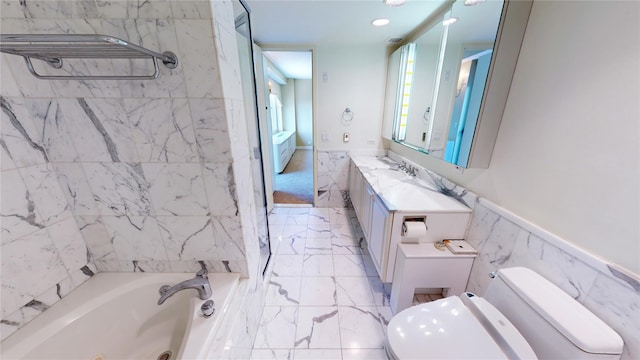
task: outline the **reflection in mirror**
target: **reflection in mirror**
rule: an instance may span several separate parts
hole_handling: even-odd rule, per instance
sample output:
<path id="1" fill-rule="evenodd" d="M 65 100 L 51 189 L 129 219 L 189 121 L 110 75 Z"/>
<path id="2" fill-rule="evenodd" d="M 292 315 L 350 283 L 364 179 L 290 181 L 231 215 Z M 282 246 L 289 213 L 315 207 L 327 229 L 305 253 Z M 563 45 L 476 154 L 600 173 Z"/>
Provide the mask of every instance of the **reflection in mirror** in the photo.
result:
<path id="1" fill-rule="evenodd" d="M 480 3 L 474 6 L 466 6 L 464 1 L 456 1 L 446 17 L 458 19 L 447 27 L 441 73 L 433 124 L 428 138 L 430 142 L 426 150 L 431 155 L 460 166 L 467 167 L 467 162 L 482 101 L 503 6 L 503 1 L 489 1 Z"/>
<path id="2" fill-rule="evenodd" d="M 496 36 L 504 2 L 500 1 L 488 1 L 478 3 L 474 6 L 465 5 L 465 0 L 457 0 L 443 17 L 449 21 L 438 21 L 427 31 L 415 40 L 414 59 L 409 56 L 408 43 L 401 48 L 400 79 L 397 86 L 393 133 L 394 141 L 460 166 L 466 167 L 477 121 L 482 103 L 485 86 L 489 72 Z M 402 72 L 412 70 L 410 74 Z"/>
<path id="3" fill-rule="evenodd" d="M 427 132 L 432 116 L 432 103 L 435 99 L 434 94 L 443 28 L 439 24 L 430 29 L 413 43 L 405 44 L 392 54 L 389 65 L 391 71 L 399 69 L 398 81 L 396 87 L 393 140 L 421 149 L 427 145 Z"/>

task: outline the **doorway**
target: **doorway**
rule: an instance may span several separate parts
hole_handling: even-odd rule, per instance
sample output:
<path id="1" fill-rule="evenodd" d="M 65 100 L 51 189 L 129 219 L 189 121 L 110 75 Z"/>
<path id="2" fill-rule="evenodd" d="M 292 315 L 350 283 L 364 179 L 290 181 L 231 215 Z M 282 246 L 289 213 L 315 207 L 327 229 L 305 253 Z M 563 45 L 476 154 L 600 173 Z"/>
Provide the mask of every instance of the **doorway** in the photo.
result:
<path id="1" fill-rule="evenodd" d="M 265 182 L 272 185 L 272 197 L 274 206 L 313 206 L 314 202 L 313 118 L 312 50 L 263 50 L 264 86 L 268 123 L 271 130 L 269 137 L 273 171 L 265 175 Z"/>

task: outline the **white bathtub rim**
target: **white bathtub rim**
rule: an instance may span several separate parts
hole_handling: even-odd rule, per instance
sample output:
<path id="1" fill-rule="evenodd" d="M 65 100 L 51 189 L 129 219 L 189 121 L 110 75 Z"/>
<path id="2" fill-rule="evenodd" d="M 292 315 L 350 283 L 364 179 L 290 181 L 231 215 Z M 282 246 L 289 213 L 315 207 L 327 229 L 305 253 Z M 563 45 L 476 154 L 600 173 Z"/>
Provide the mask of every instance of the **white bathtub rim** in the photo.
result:
<path id="1" fill-rule="evenodd" d="M 115 273 L 103 272 L 95 275 L 70 293 L 33 320 L 9 336 L 0 343 L 0 357 L 10 359 L 19 359 L 57 333 L 66 326 L 86 314 L 120 295 L 147 283 L 159 282 L 173 284 L 193 277 L 192 273 Z M 213 283 L 212 290 L 215 294 L 219 283 L 236 283 L 231 287 L 234 292 L 240 277 L 238 273 L 209 273 L 209 281 Z M 215 304 L 221 308 L 228 307 L 233 294 L 226 295 L 224 304 Z M 206 320 L 213 321 L 217 319 L 218 325 L 225 312 L 221 311 L 219 315 Z M 194 296 L 193 301 L 203 301 Z M 86 298 L 93 301 L 86 302 Z M 95 295 L 102 292 L 101 296 Z M 193 320 L 193 315 L 188 322 Z M 126 281 L 123 286 L 122 281 Z"/>
<path id="2" fill-rule="evenodd" d="M 240 278 L 239 274 L 229 273 L 235 275 L 221 284 L 218 280 L 216 287 L 212 289 L 215 295 L 215 291 L 227 293 L 222 304 L 215 302 L 215 321 L 211 318 L 205 318 L 200 311 L 200 305 L 206 301 L 195 297 L 191 299 L 193 305 L 192 308 L 196 313 L 189 319 L 181 348 L 175 359 L 204 359 L 209 351 L 210 346 L 218 335 L 220 329 L 230 307 L 233 299 L 238 288 Z"/>

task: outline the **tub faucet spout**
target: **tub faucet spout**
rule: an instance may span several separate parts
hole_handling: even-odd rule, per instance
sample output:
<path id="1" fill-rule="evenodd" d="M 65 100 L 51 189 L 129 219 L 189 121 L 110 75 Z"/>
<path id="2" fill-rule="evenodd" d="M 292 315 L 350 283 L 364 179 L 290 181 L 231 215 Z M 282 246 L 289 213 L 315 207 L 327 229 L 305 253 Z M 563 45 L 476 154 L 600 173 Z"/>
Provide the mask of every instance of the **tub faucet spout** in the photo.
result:
<path id="1" fill-rule="evenodd" d="M 171 296 L 179 291 L 186 289 L 197 289 L 200 300 L 205 300 L 212 296 L 212 291 L 209 283 L 206 269 L 202 269 L 196 274 L 194 278 L 183 281 L 173 286 L 168 285 L 164 285 L 159 289 L 160 297 L 158 301 L 158 305 L 162 304 Z"/>

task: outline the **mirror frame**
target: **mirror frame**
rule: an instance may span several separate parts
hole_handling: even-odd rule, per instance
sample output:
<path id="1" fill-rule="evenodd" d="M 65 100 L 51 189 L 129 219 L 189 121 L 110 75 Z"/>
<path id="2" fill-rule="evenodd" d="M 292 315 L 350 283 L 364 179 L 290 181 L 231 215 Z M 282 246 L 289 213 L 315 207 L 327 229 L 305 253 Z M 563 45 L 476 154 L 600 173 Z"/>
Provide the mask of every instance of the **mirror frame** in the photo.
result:
<path id="1" fill-rule="evenodd" d="M 507 99 L 532 6 L 533 0 L 505 0 L 493 50 L 493 56 L 489 70 L 488 75 L 467 164 L 467 168 L 488 168 L 506 104 Z M 396 88 L 387 87 L 383 125 L 383 137 L 391 141 L 429 156 L 423 149 L 394 140 L 390 130 L 394 128 L 394 118 L 386 116 L 394 111 L 387 110 L 388 98 L 396 99 Z M 452 1 L 445 9 L 431 15 L 424 26 L 402 42 L 398 47 L 415 41 L 432 27 L 437 25 L 439 21 L 451 7 L 453 3 Z M 430 157 L 459 168 L 463 167 L 445 161 L 437 157 Z M 388 77 L 397 70 L 388 68 Z"/>

